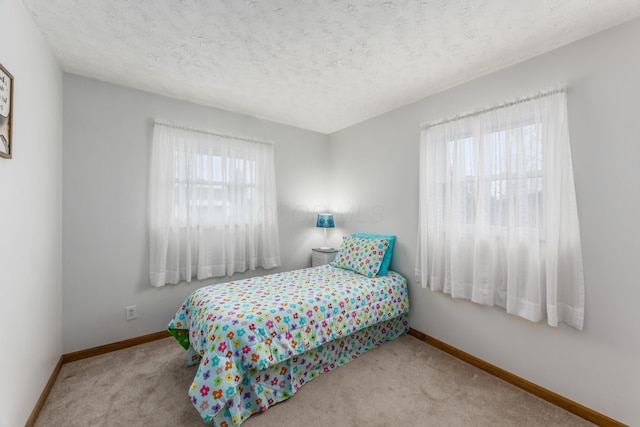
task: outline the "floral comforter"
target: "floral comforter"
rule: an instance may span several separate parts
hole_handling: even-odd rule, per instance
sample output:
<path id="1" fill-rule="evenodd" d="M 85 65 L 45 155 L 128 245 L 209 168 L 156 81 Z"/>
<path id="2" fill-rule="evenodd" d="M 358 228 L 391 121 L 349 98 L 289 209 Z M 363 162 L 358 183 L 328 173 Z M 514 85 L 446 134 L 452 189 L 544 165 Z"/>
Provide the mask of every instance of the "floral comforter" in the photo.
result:
<path id="1" fill-rule="evenodd" d="M 335 348 L 334 342 L 340 342 L 339 348 L 350 343 L 352 347 L 359 346 L 365 351 L 385 340 L 384 334 L 389 334 L 391 340 L 407 329 L 408 296 L 406 279 L 393 271 L 385 276 L 369 278 L 350 271 L 324 265 L 317 267 L 229 282 L 198 289 L 186 300 L 169 324 L 169 331 L 189 353 L 190 362 L 200 364 L 189 392 L 192 400 L 205 422 L 227 420 L 239 425 L 250 414 L 267 409 L 273 402 L 284 400 L 297 390 L 294 375 L 298 368 L 290 369 L 304 353 L 327 352 L 327 348 Z M 271 371 L 275 367 L 285 378 L 263 384 L 277 386 L 285 391 L 270 390 L 277 396 L 275 400 L 262 390 L 264 385 L 259 383 L 262 371 Z M 343 349 L 334 353 L 335 361 L 342 357 L 351 360 L 362 349 L 355 348 L 358 352 L 345 355 Z M 360 331 L 365 332 L 356 339 L 349 336 Z"/>

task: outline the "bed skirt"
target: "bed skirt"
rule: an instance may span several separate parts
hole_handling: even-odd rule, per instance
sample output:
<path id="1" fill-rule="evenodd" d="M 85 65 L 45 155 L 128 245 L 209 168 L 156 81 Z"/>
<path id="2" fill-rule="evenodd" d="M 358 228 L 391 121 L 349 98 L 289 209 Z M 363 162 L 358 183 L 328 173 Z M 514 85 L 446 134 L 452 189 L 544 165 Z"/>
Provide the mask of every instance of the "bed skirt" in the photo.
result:
<path id="1" fill-rule="evenodd" d="M 243 380 L 238 386 L 238 393 L 234 394 L 214 416 L 204 418 L 204 422 L 213 422 L 216 427 L 227 427 L 240 424 L 253 414 L 266 411 L 270 406 L 289 398 L 302 386 L 324 372 L 328 372 L 349 362 L 366 352 L 386 342 L 397 338 L 409 330 L 408 313 L 376 324 L 344 337 L 323 344 L 305 353 L 292 357 L 266 369 L 252 369 L 246 372 Z"/>

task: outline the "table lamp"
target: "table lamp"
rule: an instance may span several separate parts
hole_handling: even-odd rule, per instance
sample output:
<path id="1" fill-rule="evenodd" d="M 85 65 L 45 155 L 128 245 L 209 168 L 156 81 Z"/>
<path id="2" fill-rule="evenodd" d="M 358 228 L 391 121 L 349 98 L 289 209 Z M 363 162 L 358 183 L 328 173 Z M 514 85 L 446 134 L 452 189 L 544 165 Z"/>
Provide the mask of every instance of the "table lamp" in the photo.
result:
<path id="1" fill-rule="evenodd" d="M 329 249 L 326 242 L 327 228 L 334 228 L 334 219 L 333 214 L 327 213 L 321 213 L 317 215 L 317 220 L 316 227 L 324 229 L 324 246 L 320 249 Z"/>

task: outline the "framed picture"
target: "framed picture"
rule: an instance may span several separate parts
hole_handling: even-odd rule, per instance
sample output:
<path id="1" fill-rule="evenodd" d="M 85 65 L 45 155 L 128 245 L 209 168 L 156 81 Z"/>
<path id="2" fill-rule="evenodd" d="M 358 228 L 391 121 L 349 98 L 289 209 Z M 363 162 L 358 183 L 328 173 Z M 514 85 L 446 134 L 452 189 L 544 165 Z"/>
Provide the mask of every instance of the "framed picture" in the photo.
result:
<path id="1" fill-rule="evenodd" d="M 12 118 L 13 80 L 13 76 L 0 63 L 0 157 L 11 159 L 13 150 L 12 143 L 12 132 L 13 122 Z"/>

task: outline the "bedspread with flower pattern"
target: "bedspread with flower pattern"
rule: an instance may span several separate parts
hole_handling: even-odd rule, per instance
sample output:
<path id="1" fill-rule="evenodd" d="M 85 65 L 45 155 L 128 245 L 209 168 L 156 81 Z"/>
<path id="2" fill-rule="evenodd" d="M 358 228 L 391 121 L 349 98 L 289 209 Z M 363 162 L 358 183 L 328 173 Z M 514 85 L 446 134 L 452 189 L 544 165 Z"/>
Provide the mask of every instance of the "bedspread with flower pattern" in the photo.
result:
<path id="1" fill-rule="evenodd" d="M 269 406 L 292 395 L 307 375 L 301 373 L 306 367 L 312 377 L 317 373 L 333 369 L 335 364 L 342 364 L 386 340 L 395 338 L 407 330 L 408 297 L 406 280 L 398 273 L 390 272 L 385 276 L 369 278 L 347 270 L 325 265 L 317 267 L 257 277 L 204 287 L 193 292 L 169 323 L 168 330 L 189 352 L 189 361 L 200 365 L 188 393 L 205 422 L 215 421 L 217 425 L 239 424 L 253 413 L 266 410 Z M 301 357 L 314 360 L 298 366 Z"/>

